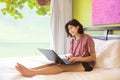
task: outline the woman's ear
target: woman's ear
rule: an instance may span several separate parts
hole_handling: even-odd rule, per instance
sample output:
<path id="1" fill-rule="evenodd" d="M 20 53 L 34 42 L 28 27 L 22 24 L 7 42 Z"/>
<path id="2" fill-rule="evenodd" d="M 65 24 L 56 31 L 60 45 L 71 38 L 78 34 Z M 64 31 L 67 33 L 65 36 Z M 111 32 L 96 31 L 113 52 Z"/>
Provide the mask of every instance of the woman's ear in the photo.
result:
<path id="1" fill-rule="evenodd" d="M 78 26 L 75 28 L 79 29 L 81 27 Z"/>

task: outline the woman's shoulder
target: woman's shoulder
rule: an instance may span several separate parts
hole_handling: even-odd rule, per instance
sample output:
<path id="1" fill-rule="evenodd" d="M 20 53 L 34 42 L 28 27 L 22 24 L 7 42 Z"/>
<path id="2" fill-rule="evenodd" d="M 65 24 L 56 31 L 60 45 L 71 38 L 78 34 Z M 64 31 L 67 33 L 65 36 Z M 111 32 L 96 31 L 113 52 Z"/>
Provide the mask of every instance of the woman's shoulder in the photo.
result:
<path id="1" fill-rule="evenodd" d="M 84 32 L 83 37 L 88 39 L 91 38 L 92 38 L 89 34 L 85 34 Z"/>
<path id="2" fill-rule="evenodd" d="M 82 33 L 82 39 L 87 40 L 88 39 L 92 39 L 92 37 L 88 34 L 84 33 L 83 35 Z M 70 41 L 74 41 L 75 39 L 75 37 L 71 37 L 70 40 Z"/>

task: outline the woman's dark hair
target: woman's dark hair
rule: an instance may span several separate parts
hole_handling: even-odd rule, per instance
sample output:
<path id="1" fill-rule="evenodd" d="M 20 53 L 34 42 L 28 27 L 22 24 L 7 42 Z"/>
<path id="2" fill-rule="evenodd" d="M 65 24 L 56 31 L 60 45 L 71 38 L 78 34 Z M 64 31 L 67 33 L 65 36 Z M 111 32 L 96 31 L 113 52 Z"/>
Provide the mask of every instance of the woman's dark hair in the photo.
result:
<path id="1" fill-rule="evenodd" d="M 70 36 L 71 37 L 73 36 L 69 33 L 68 26 L 71 25 L 76 27 L 79 26 L 78 32 L 79 34 L 83 34 L 84 32 L 82 23 L 81 25 L 80 22 L 78 20 L 74 19 L 73 19 L 69 21 L 68 21 L 65 26 L 65 30 L 67 34 L 68 38 Z"/>

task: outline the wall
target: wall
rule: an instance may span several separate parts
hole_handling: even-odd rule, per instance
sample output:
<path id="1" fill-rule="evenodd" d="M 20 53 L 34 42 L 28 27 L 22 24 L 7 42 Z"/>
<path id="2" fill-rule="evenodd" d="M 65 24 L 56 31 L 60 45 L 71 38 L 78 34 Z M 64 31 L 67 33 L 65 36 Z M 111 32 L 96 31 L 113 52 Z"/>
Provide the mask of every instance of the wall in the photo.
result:
<path id="1" fill-rule="evenodd" d="M 92 0 L 73 0 L 73 18 L 74 18 L 80 21 L 81 25 L 82 23 L 84 27 L 95 27 L 93 26 L 92 25 Z M 109 24 L 107 25 L 98 25 L 101 26 L 120 26 L 120 24 Z"/>

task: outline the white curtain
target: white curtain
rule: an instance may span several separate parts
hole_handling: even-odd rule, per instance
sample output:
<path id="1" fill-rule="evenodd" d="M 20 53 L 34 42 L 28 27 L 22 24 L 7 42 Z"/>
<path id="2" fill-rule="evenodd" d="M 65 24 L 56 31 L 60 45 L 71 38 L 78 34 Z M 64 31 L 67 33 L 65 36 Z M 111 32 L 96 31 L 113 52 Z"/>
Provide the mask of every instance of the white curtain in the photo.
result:
<path id="1" fill-rule="evenodd" d="M 67 22 L 72 19 L 72 0 L 51 0 L 51 22 L 52 36 L 52 49 L 56 51 L 57 53 L 61 54 L 68 53 L 69 41 L 68 42 L 69 38 L 67 38 L 67 36 L 65 32 L 65 26 L 66 22 Z"/>

